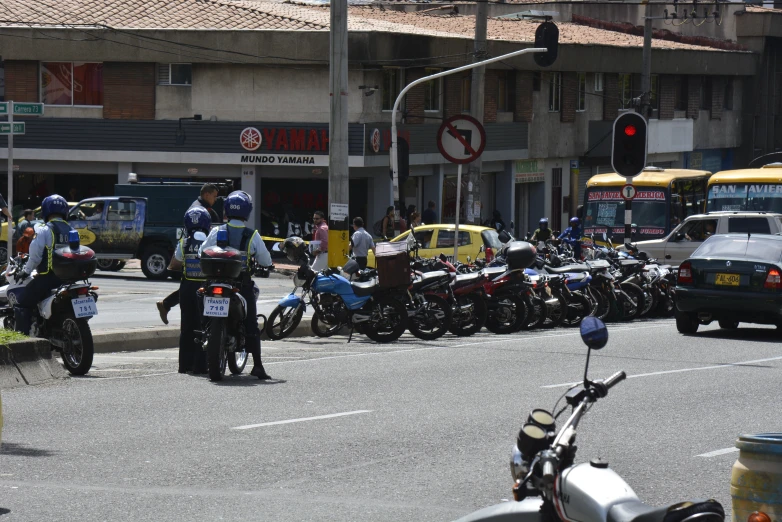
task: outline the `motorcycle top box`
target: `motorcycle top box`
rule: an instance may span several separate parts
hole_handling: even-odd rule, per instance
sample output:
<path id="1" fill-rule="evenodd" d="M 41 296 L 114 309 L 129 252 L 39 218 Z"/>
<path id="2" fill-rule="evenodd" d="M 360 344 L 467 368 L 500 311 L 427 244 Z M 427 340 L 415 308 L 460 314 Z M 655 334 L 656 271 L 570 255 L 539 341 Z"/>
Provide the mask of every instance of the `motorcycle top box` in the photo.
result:
<path id="1" fill-rule="evenodd" d="M 522 269 L 530 267 L 536 260 L 537 252 L 534 246 L 527 242 L 523 241 L 517 241 L 509 244 L 505 250 L 506 261 L 510 269 Z"/>
<path id="2" fill-rule="evenodd" d="M 201 271 L 208 278 L 224 278 L 231 279 L 238 278 L 241 273 L 243 264 L 243 257 L 241 252 L 236 249 L 230 247 L 224 248 L 217 246 L 207 248 L 203 251 L 200 259 Z"/>
<path id="3" fill-rule="evenodd" d="M 54 273 L 60 280 L 67 281 L 85 280 L 95 273 L 97 266 L 97 261 L 93 250 L 84 246 L 80 246 L 77 250 L 67 246 L 53 250 L 52 269 Z"/>

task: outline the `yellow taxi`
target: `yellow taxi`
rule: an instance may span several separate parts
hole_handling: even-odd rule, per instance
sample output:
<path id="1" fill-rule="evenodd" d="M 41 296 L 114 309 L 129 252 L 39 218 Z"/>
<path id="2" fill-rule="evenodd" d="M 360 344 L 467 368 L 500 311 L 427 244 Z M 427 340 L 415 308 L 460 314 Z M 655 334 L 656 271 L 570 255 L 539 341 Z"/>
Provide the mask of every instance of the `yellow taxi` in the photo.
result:
<path id="1" fill-rule="evenodd" d="M 459 225 L 459 238 L 458 261 L 467 262 L 468 255 L 473 260 L 486 257 L 491 258 L 503 246 L 495 229 L 487 227 L 472 225 Z M 415 227 L 414 235 L 419 245 L 418 255 L 423 258 L 431 258 L 444 254 L 449 260 L 453 260 L 455 229 L 455 224 L 432 224 Z M 390 240 L 396 242 L 406 241 L 411 232 L 407 231 Z M 367 262 L 369 267 L 375 267 L 375 255 L 370 250 Z"/>

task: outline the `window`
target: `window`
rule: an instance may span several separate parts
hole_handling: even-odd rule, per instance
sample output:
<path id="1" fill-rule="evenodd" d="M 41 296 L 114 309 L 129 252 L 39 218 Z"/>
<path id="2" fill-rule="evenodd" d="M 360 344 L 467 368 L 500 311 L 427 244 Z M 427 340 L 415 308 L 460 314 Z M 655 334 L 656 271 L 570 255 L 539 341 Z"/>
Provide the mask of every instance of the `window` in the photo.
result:
<path id="1" fill-rule="evenodd" d="M 69 220 L 75 219 L 78 220 L 96 220 L 101 218 L 103 213 L 104 205 L 104 201 L 89 201 L 81 204 L 73 208 L 69 213 Z"/>
<path id="2" fill-rule="evenodd" d="M 67 62 L 41 62 L 41 99 L 43 103 L 48 105 L 85 106 L 103 106 L 103 63 Z"/>
<path id="3" fill-rule="evenodd" d="M 466 75 L 462 77 L 461 96 L 462 96 L 461 103 L 462 112 L 469 112 L 471 108 L 471 75 Z"/>
<path id="4" fill-rule="evenodd" d="M 559 112 L 561 104 L 561 73 L 551 73 L 549 85 L 549 112 Z"/>
<path id="5" fill-rule="evenodd" d="M 597 92 L 602 92 L 604 89 L 604 73 L 596 73 L 595 76 L 595 89 L 593 89 Z"/>
<path id="6" fill-rule="evenodd" d="M 431 241 L 433 234 L 433 230 L 428 230 L 426 231 L 416 231 L 414 235 L 421 249 L 427 249 L 431 248 Z"/>
<path id="7" fill-rule="evenodd" d="M 398 68 L 383 68 L 382 101 L 382 110 L 389 111 L 393 109 L 393 106 L 400 91 L 400 86 L 401 70 Z"/>
<path id="8" fill-rule="evenodd" d="M 734 88 L 733 83 L 733 78 L 726 78 L 725 81 L 723 103 L 724 101 L 724 109 L 731 110 L 733 109 Z"/>
<path id="9" fill-rule="evenodd" d="M 578 73 L 577 76 L 578 89 L 577 92 L 577 104 L 576 111 L 586 111 L 586 73 Z"/>
<path id="10" fill-rule="evenodd" d="M 186 63 L 174 63 L 170 64 L 158 64 L 158 85 L 169 85 L 188 86 L 192 85 L 192 64 Z"/>
<path id="11" fill-rule="evenodd" d="M 109 204 L 107 216 L 107 221 L 132 221 L 135 217 L 136 204 L 132 201 L 113 201 Z"/>
<path id="12" fill-rule="evenodd" d="M 454 241 L 455 231 L 452 231 L 440 229 L 437 236 L 436 248 L 454 248 Z M 470 232 L 464 231 L 459 231 L 459 246 L 471 245 L 471 237 Z"/>
<path id="13" fill-rule="evenodd" d="M 498 71 L 498 84 L 497 107 L 498 112 L 506 112 L 510 111 L 510 76 L 508 71 Z"/>
<path id="14" fill-rule="evenodd" d="M 677 76 L 675 79 L 675 110 L 686 111 L 688 107 L 688 79 L 684 76 Z"/>
<path id="15" fill-rule="evenodd" d="M 441 110 L 442 77 L 437 79 L 428 81 L 424 86 L 424 110 L 436 112 Z M 441 69 L 426 68 L 423 75 L 427 76 L 438 73 Z"/>
<path id="16" fill-rule="evenodd" d="M 632 74 L 618 74 L 618 88 L 621 99 L 620 109 L 625 110 L 632 109 L 633 104 L 632 99 Z"/>
<path id="17" fill-rule="evenodd" d="M 729 217 L 728 226 L 728 233 L 770 234 L 771 232 L 768 220 L 766 217 L 751 218 L 737 218 Z"/>
<path id="18" fill-rule="evenodd" d="M 701 220 L 697 219 L 684 224 L 679 230 L 676 237 L 679 237 L 679 234 L 683 234 L 682 240 L 689 241 L 703 241 L 716 233 L 717 225 L 717 219 L 705 219 Z"/>
<path id="19" fill-rule="evenodd" d="M 533 91 L 538 93 L 541 89 L 541 84 L 542 76 L 540 71 L 534 71 L 533 74 Z"/>
<path id="20" fill-rule="evenodd" d="M 700 83 L 700 110 L 711 110 L 712 104 L 712 77 L 702 76 Z"/>

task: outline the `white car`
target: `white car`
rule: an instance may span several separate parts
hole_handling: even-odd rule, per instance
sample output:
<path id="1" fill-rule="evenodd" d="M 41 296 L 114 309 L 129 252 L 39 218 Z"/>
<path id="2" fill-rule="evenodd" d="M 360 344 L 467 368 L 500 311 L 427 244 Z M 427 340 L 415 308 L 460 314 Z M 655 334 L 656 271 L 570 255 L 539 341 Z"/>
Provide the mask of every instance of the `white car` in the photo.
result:
<path id="1" fill-rule="evenodd" d="M 766 234 L 777 234 L 782 233 L 782 214 L 762 212 L 745 212 L 721 212 L 693 215 L 687 218 L 666 237 L 659 239 L 635 242 L 639 250 L 646 252 L 650 257 L 672 265 L 678 265 L 686 259 L 711 235 L 733 233 Z M 625 250 L 623 245 L 619 250 Z"/>

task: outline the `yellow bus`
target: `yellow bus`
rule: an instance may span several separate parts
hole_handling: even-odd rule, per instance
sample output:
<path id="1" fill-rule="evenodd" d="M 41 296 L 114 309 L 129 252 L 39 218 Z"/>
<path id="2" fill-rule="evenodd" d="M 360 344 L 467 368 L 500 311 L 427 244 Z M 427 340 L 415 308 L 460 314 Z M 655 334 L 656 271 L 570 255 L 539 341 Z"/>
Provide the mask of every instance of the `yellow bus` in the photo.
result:
<path id="1" fill-rule="evenodd" d="M 711 212 L 720 211 L 757 211 L 782 212 L 782 163 L 773 163 L 759 168 L 724 171 L 713 174 L 708 183 L 708 196 L 706 210 Z"/>
<path id="2" fill-rule="evenodd" d="M 648 167 L 631 181 L 637 190 L 632 206 L 633 240 L 638 241 L 665 237 L 675 227 L 690 215 L 702 213 L 705 207 L 707 182 L 712 173 L 708 171 L 684 169 L 664 169 L 656 167 Z M 594 175 L 587 183 L 584 202 L 583 217 L 583 230 L 585 235 L 606 233 L 610 228 L 613 233 L 613 244 L 623 243 L 625 226 L 625 202 L 620 193 L 621 188 L 626 184 L 625 178 L 615 173 Z"/>

